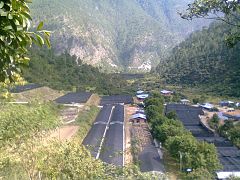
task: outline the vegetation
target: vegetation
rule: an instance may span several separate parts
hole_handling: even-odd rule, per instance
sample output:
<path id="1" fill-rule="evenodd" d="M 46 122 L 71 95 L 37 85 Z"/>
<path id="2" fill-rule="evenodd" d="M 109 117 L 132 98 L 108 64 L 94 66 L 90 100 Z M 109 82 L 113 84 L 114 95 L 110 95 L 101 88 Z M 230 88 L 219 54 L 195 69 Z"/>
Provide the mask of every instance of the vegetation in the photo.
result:
<path id="1" fill-rule="evenodd" d="M 79 117 L 77 119 L 77 126 L 78 124 L 80 128 L 78 132 L 77 139 L 82 142 L 82 141 L 86 136 L 91 127 L 99 112 L 100 111 L 98 107 L 94 106 L 89 106 L 91 107 L 85 107 L 85 109 L 81 112 Z"/>
<path id="2" fill-rule="evenodd" d="M 0 177 L 4 179 L 29 179 L 33 180 L 42 179 L 70 179 L 74 180 L 83 179 L 148 179 L 164 179 L 164 176 L 158 177 L 154 175 L 148 174 L 143 174 L 135 167 L 131 167 L 121 168 L 109 165 L 107 165 L 100 161 L 93 158 L 87 150 L 81 145 L 77 142 L 50 142 L 44 145 L 40 143 L 38 139 L 34 139 L 26 142 L 13 151 L 8 153 L 1 151 L 0 156 Z"/>
<path id="3" fill-rule="evenodd" d="M 21 71 L 21 67 L 28 64 L 29 59 L 26 55 L 27 51 L 27 48 L 31 46 L 33 42 L 41 46 L 46 42 L 47 45 L 50 46 L 49 40 L 50 32 L 42 30 L 43 24 L 42 22 L 38 25 L 36 33 L 29 31 L 30 25 L 32 19 L 30 15 L 30 11 L 27 2 L 30 2 L 26 0 L 9 0 L 5 1 L 1 1 L 0 4 L 0 55 L 1 59 L 0 68 L 0 82 L 4 82 L 8 80 L 12 82 L 19 80 L 19 74 Z"/>
<path id="4" fill-rule="evenodd" d="M 209 120 L 209 124 L 212 129 L 218 129 L 219 125 L 219 120 L 220 120 L 217 114 L 214 114 L 212 118 Z"/>
<path id="5" fill-rule="evenodd" d="M 34 135 L 38 135 L 38 133 L 42 134 L 42 131 L 46 131 L 53 128 L 57 127 L 60 123 L 57 115 L 59 109 L 55 105 L 51 104 L 43 104 L 31 103 L 33 104 L 23 105 L 1 104 L 0 107 L 1 111 L 0 112 L 0 147 L 2 147 L 13 144 L 20 144 Z"/>
<path id="6" fill-rule="evenodd" d="M 157 176 L 150 174 L 142 174 L 136 166 L 121 168 L 104 164 L 104 163 L 91 157 L 90 153 L 83 146 L 79 144 L 79 139 L 76 139 L 70 142 L 44 141 L 48 130 L 56 127 L 59 123 L 57 114 L 58 108 L 50 104 L 13 105 L 5 105 L 1 105 L 0 120 L 0 140 L 0 178 L 5 179 L 32 179 L 30 180 L 44 179 L 107 179 L 164 179 L 164 176 Z M 89 121 L 92 121 L 99 109 L 95 107 L 91 107 L 78 121 L 81 131 L 82 129 L 84 134 L 90 125 Z"/>
<path id="7" fill-rule="evenodd" d="M 179 120 L 175 119 L 170 119 L 164 116 L 163 115 L 163 107 L 157 106 L 162 103 L 163 105 L 163 98 L 158 95 L 152 95 L 154 96 L 146 100 L 146 112 L 148 120 L 149 120 L 153 135 L 156 139 L 163 143 L 164 146 L 175 160 L 181 159 L 182 166 L 182 170 L 185 168 L 190 168 L 194 170 L 188 177 L 194 176 L 197 177 L 196 174 L 201 175 L 199 169 L 203 169 L 207 172 L 206 176 L 212 174 L 221 167 L 217 155 L 216 149 L 214 145 L 203 142 L 198 142 L 192 135 L 189 131 L 185 130 L 182 124 Z M 159 113 L 155 113 L 155 114 L 148 110 L 149 107 L 156 108 L 154 109 Z M 168 117 L 175 118 L 177 117 L 172 112 L 168 114 Z"/>
<path id="8" fill-rule="evenodd" d="M 218 127 L 216 130 L 223 136 L 227 138 L 231 141 L 234 143 L 232 144 L 234 144 L 240 148 L 240 125 L 239 123 L 235 123 L 235 125 L 233 121 L 226 121 L 224 125 L 220 126 L 219 124 Z"/>
<path id="9" fill-rule="evenodd" d="M 118 74 L 109 74 L 101 73 L 98 68 L 85 64 L 74 56 L 70 56 L 70 55 L 66 53 L 59 56 L 56 56 L 52 50 L 44 49 L 39 50 L 38 48 L 35 48 L 30 51 L 31 62 L 30 60 L 29 68 L 24 69 L 23 75 L 27 81 L 37 83 L 51 87 L 55 89 L 62 90 L 68 90 L 87 91 L 96 92 L 100 94 L 116 94 L 128 92 L 127 82 L 121 78 Z"/>
<path id="10" fill-rule="evenodd" d="M 222 23 L 214 22 L 209 28 L 192 34 L 183 42 L 174 48 L 170 57 L 166 59 L 165 63 L 161 63 L 156 69 L 160 76 L 165 79 L 167 83 L 172 84 L 177 84 L 183 86 L 188 86 L 202 89 L 203 92 L 211 92 L 221 96 L 227 96 L 240 97 L 240 83 L 239 79 L 240 71 L 239 73 L 240 65 L 239 53 L 240 43 L 236 44 L 233 48 L 229 48 L 225 43 L 223 37 L 227 36 L 226 32 L 234 28 L 230 26 Z"/>
<path id="11" fill-rule="evenodd" d="M 85 1 L 73 0 L 39 0 L 33 2 L 31 6 L 34 19 L 37 22 L 43 18 L 45 22 L 46 28 L 53 32 L 51 37 L 52 41 L 52 46 L 56 53 L 60 54 L 66 52 L 78 55 L 85 62 L 103 67 L 105 72 L 114 69 L 117 71 L 125 69 L 129 71 L 128 66 L 140 66 L 144 62 L 151 61 L 154 66 L 163 58 L 168 54 L 170 49 L 183 39 L 186 35 L 206 22 L 206 20 L 201 22 L 192 23 L 181 19 L 176 12 L 178 10 L 183 10 L 187 4 L 186 0 L 180 1 L 176 0 L 168 1 L 144 0 L 131 1 L 127 0 L 117 1 L 103 1 L 99 2 L 92 0 Z M 109 64 L 111 63 L 117 65 L 117 69 Z"/>
<path id="12" fill-rule="evenodd" d="M 184 14 L 181 14 L 182 18 L 186 19 L 191 20 L 194 18 L 204 18 L 208 16 L 211 18 L 222 21 L 228 25 L 235 27 L 236 27 L 235 30 L 228 31 L 229 35 L 226 39 L 228 44 L 233 47 L 240 39 L 240 17 L 239 19 L 240 11 L 240 5 L 239 1 L 235 1 L 235 0 L 231 1 L 213 0 L 196 0 L 191 4 L 189 4 L 189 6 L 187 10 Z M 220 15 L 222 13 L 225 15 Z"/>

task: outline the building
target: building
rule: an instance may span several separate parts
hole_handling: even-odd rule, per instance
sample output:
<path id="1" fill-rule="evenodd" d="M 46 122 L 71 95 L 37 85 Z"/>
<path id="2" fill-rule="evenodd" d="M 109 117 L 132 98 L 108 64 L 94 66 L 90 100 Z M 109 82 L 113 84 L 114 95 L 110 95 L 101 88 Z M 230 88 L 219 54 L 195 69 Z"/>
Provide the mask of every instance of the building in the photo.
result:
<path id="1" fill-rule="evenodd" d="M 236 111 L 227 112 L 223 113 L 224 116 L 231 119 L 236 120 L 240 120 L 240 110 L 234 110 Z"/>
<path id="2" fill-rule="evenodd" d="M 240 172 L 236 171 L 232 172 L 219 172 L 215 173 L 217 174 L 217 179 L 221 180 L 224 179 L 222 180 L 226 179 L 229 179 L 231 177 L 240 177 Z"/>
<path id="3" fill-rule="evenodd" d="M 206 103 L 202 104 L 199 106 L 206 110 L 211 111 L 214 109 L 214 105 L 209 103 Z"/>
<path id="4" fill-rule="evenodd" d="M 148 95 L 150 94 L 141 94 L 137 95 L 137 97 L 139 101 L 143 101 L 150 96 Z"/>
<path id="5" fill-rule="evenodd" d="M 143 94 L 145 92 L 141 90 L 139 90 L 135 93 L 138 95 Z"/>
<path id="6" fill-rule="evenodd" d="M 234 102 L 232 101 L 222 101 L 218 104 L 221 106 L 234 106 Z"/>
<path id="7" fill-rule="evenodd" d="M 146 123 L 147 120 L 146 115 L 139 113 L 132 115 L 130 121 L 130 122 L 135 123 L 141 123 L 139 124 L 143 123 Z"/>
<path id="8" fill-rule="evenodd" d="M 161 91 L 160 91 L 163 96 L 170 96 L 174 93 L 171 91 L 167 90 L 163 90 Z"/>
<path id="9" fill-rule="evenodd" d="M 181 104 L 189 104 L 190 102 L 190 101 L 186 99 L 182 99 L 181 101 L 180 99 Z"/>
<path id="10" fill-rule="evenodd" d="M 145 113 L 144 109 L 138 109 L 136 112 L 136 114 L 145 114 Z"/>

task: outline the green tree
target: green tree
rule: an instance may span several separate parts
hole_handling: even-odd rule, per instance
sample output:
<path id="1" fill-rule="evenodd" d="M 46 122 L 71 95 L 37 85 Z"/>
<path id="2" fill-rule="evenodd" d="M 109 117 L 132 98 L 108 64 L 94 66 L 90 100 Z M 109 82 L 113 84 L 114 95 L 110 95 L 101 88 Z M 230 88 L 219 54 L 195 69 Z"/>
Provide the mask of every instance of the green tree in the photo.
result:
<path id="1" fill-rule="evenodd" d="M 239 1 L 233 0 L 234 1 L 220 0 L 195 0 L 193 3 L 189 4 L 189 6 L 185 13 L 180 13 L 181 17 L 185 19 L 191 20 L 195 18 L 204 18 L 208 17 L 209 18 L 213 18 L 217 20 L 220 20 L 236 28 L 232 31 L 228 33 L 230 33 L 227 39 L 227 43 L 231 46 L 235 45 L 240 39 L 240 5 Z M 221 14 L 222 12 L 224 15 L 223 17 Z"/>
<path id="2" fill-rule="evenodd" d="M 217 114 L 214 114 L 212 118 L 210 119 L 209 123 L 210 127 L 214 129 L 218 129 L 219 127 L 219 120 L 220 120 Z"/>
<path id="3" fill-rule="evenodd" d="M 29 31 L 32 18 L 31 17 L 29 8 L 27 3 L 31 0 L 7 0 L 5 1 L 0 1 L 0 55 L 1 59 L 0 68 L 0 82 L 4 82 L 9 79 L 11 83 L 12 82 L 17 81 L 19 77 L 18 74 L 21 73 L 21 67 L 28 64 L 30 59 L 27 56 L 28 49 L 27 48 L 31 46 L 33 42 L 41 46 L 46 43 L 50 47 L 49 37 L 51 32 L 42 30 L 43 26 L 43 22 L 40 22 L 37 28 L 37 32 L 33 32 Z"/>
<path id="4" fill-rule="evenodd" d="M 167 113 L 166 116 L 167 118 L 177 120 L 177 118 L 178 120 L 177 115 L 175 111 L 171 111 Z"/>
<path id="5" fill-rule="evenodd" d="M 159 110 L 159 107 L 158 107 L 154 105 L 150 105 L 145 108 L 145 112 L 149 121 L 151 122 L 153 118 L 154 119 L 155 119 L 162 114 L 161 113 Z"/>
<path id="6" fill-rule="evenodd" d="M 174 124 L 164 123 L 164 124 L 156 126 L 157 127 L 153 128 L 153 134 L 156 139 L 163 143 L 165 143 L 165 142 L 168 138 L 176 136 L 180 136 L 184 134 L 185 132 L 182 126 L 177 126 Z"/>

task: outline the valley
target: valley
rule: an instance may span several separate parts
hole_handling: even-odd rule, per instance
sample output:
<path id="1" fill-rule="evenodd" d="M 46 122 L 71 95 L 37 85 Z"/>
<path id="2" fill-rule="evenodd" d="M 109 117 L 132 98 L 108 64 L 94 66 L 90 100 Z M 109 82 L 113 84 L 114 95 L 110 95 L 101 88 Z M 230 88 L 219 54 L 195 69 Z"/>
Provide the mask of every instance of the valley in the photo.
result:
<path id="1" fill-rule="evenodd" d="M 178 180 L 213 180 L 234 180 L 240 178 L 240 48 L 240 1 L 202 0 L 86 0 L 8 0 L 0 1 L 0 179 L 46 180 L 50 179 L 69 180 L 107 179 Z"/>
<path id="2" fill-rule="evenodd" d="M 31 6 L 34 22 L 44 21 L 46 28 L 52 32 L 51 41 L 54 52 L 58 55 L 67 52 L 72 56 L 74 55 L 80 59 L 85 63 L 100 67 L 107 71 L 115 72 L 119 71 L 136 72 L 140 71 L 145 72 L 149 72 L 152 67 L 156 67 L 158 63 L 168 56 L 172 48 L 179 43 L 192 32 L 210 24 L 208 20 L 188 22 L 180 18 L 177 12 L 183 11 L 189 1 L 185 0 L 178 1 L 174 0 L 170 2 L 166 0 L 162 1 L 155 0 L 145 1 L 146 0 L 122 1 L 111 1 L 105 0 L 100 3 L 92 0 L 86 1 L 81 0 L 61 1 L 38 0 L 33 2 Z"/>

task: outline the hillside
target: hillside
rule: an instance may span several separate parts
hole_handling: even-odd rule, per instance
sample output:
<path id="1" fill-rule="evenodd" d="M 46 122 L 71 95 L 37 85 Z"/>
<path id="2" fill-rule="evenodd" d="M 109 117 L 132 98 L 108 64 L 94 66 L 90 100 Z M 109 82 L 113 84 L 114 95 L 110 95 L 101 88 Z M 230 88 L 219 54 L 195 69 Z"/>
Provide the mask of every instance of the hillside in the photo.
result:
<path id="1" fill-rule="evenodd" d="M 109 71 L 115 70 L 150 70 L 151 66 L 156 66 L 157 63 L 167 56 L 170 50 L 192 31 L 203 26 L 205 23 L 197 21 L 192 23 L 181 19 L 176 12 L 185 9 L 189 0 L 170 0 L 135 0 L 131 1 L 125 0 L 103 0 L 102 2 L 91 0 L 86 1 L 82 0 L 39 0 L 32 3 L 31 8 L 35 23 L 43 20 L 45 24 L 45 28 L 52 31 L 52 42 L 55 53 L 60 54 L 66 51 L 72 55 L 79 57 L 82 61 L 95 66 L 100 66 Z"/>
<path id="2" fill-rule="evenodd" d="M 230 26 L 219 22 L 215 22 L 207 29 L 194 33 L 188 38 L 178 46 L 173 49 L 171 56 L 164 61 L 165 62 L 159 64 L 156 70 L 167 82 L 172 84 L 191 85 L 195 86 L 200 87 L 207 92 L 213 92 L 219 95 L 227 95 L 231 96 L 240 97 L 240 58 L 239 54 L 240 50 L 240 44 L 238 43 L 235 47 L 231 48 L 226 45 L 225 39 L 229 31 L 236 31 Z"/>
<path id="3" fill-rule="evenodd" d="M 76 56 L 72 56 L 67 53 L 58 56 L 53 54 L 55 53 L 51 50 L 45 49 L 40 49 L 35 47 L 30 50 L 29 54 L 31 58 L 29 65 L 29 67 L 24 69 L 23 74 L 24 78 L 29 82 L 36 83 L 53 88 L 53 89 L 73 91 L 77 90 L 80 91 L 88 91 L 95 92 L 101 94 L 116 94 L 121 93 L 126 90 L 127 82 L 121 78 L 118 74 L 113 75 L 100 72 L 98 68 L 82 63 L 82 61 L 78 59 L 76 61 Z"/>

